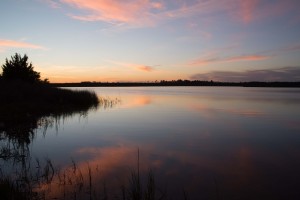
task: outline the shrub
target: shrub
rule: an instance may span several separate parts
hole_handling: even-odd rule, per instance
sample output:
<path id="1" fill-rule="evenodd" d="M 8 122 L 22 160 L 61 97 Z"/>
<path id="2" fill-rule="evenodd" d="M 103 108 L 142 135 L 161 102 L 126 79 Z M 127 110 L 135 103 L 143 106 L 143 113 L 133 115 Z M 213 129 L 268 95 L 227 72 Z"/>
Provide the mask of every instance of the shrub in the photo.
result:
<path id="1" fill-rule="evenodd" d="M 1 66 L 3 71 L 2 73 L 2 77 L 3 79 L 12 80 L 21 80 L 23 81 L 32 83 L 41 82 L 40 75 L 40 73 L 33 70 L 33 66 L 32 63 L 28 63 L 28 57 L 26 54 L 22 57 L 21 55 L 16 53 L 14 56 L 11 56 L 11 60 L 6 59 L 5 64 Z"/>

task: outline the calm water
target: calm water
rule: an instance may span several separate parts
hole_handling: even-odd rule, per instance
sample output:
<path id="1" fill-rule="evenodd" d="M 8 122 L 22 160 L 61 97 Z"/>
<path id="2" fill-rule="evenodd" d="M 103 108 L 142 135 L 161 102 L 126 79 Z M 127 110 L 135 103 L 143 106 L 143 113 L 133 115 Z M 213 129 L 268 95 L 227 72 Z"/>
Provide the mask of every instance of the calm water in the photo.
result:
<path id="1" fill-rule="evenodd" d="M 93 90 L 100 96 L 115 101 L 112 106 L 101 106 L 96 110 L 91 111 L 85 115 L 76 115 L 62 119 L 48 128 L 45 135 L 42 129 L 37 130 L 33 141 L 29 144 L 30 158 L 50 158 L 55 165 L 65 169 L 69 167 L 73 159 L 79 168 L 86 169 L 88 165 L 94 172 L 93 181 L 105 181 L 111 190 L 118 187 L 126 180 L 131 169 L 137 166 L 137 153 L 139 148 L 139 159 L 141 174 L 146 173 L 151 167 L 157 182 L 157 187 L 167 191 L 169 197 L 182 199 L 183 190 L 187 191 L 188 196 L 193 199 L 300 199 L 300 89 L 205 87 L 135 87 L 131 88 L 83 88 Z M 88 175 L 85 169 L 83 175 Z"/>

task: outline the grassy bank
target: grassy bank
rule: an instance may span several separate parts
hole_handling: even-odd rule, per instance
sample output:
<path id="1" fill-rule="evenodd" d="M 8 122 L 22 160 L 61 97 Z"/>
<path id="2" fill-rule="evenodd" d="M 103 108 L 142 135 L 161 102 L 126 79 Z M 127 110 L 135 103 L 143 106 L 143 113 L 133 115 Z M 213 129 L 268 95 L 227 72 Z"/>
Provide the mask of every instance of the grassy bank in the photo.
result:
<path id="1" fill-rule="evenodd" d="M 55 114 L 59 114 L 71 112 L 85 111 L 91 108 L 97 107 L 99 103 L 99 99 L 95 93 L 90 91 L 77 91 L 59 88 L 51 86 L 47 84 L 31 84 L 26 82 L 18 81 L 7 81 L 1 80 L 0 83 L 0 111 L 1 113 L 0 118 L 0 122 L 22 117 L 39 116 L 44 115 Z"/>
<path id="2" fill-rule="evenodd" d="M 32 84 L 27 82 L 0 80 L 0 135 L 5 134 L 4 137 L 14 138 L 19 140 L 23 140 L 23 135 L 27 141 L 29 136 L 35 128 L 37 128 L 42 118 L 50 116 L 52 117 L 67 116 L 77 113 L 87 112 L 90 109 L 97 108 L 100 101 L 95 93 L 90 91 L 78 90 L 78 91 L 54 87 L 48 84 L 38 83 Z"/>
<path id="3" fill-rule="evenodd" d="M 31 114 L 46 113 L 65 112 L 77 110 L 82 110 L 97 106 L 99 102 L 97 95 L 94 92 L 81 90 L 77 91 L 65 89 L 54 87 L 48 84 L 31 84 L 26 82 L 18 81 L 8 81 L 0 80 L 0 89 L 1 93 L 0 104 L 1 111 L 5 110 L 12 112 L 17 109 L 19 113 L 25 111 Z"/>

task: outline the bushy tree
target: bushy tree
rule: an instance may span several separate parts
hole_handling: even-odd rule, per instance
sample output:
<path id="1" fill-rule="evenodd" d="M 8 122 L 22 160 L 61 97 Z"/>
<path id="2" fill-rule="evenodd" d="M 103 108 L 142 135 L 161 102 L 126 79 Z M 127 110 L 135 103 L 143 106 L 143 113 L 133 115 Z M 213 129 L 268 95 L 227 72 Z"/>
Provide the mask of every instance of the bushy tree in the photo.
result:
<path id="1" fill-rule="evenodd" d="M 33 66 L 32 63 L 28 63 L 28 57 L 26 54 L 22 57 L 21 55 L 16 53 L 14 56 L 11 56 L 11 60 L 6 59 L 5 63 L 2 67 L 2 79 L 11 80 L 21 80 L 27 82 L 34 83 L 41 82 L 40 75 L 40 73 L 33 70 Z"/>

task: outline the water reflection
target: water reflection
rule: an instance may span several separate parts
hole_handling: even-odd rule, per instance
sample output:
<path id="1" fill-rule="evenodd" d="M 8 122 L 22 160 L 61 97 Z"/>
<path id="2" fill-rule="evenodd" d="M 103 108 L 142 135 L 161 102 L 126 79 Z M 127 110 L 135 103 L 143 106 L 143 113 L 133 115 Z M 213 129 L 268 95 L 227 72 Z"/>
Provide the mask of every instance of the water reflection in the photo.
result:
<path id="1" fill-rule="evenodd" d="M 32 167 L 33 162 L 32 161 L 30 144 L 39 136 L 46 137 L 47 130 L 53 129 L 58 133 L 59 126 L 63 124 L 67 118 L 86 118 L 89 112 L 99 109 L 107 109 L 113 107 L 119 103 L 119 99 L 112 99 L 100 98 L 97 105 L 77 107 L 73 109 L 63 109 L 50 114 L 46 112 L 45 116 L 40 113 L 35 115 L 20 111 L 17 109 L 9 110 L 0 108 L 6 112 L 1 112 L 0 117 L 0 187 L 1 195 L 5 198 L 11 199 L 18 198 L 31 199 L 35 198 L 39 199 L 42 196 L 32 196 L 32 191 L 42 183 L 50 184 L 54 176 L 54 168 L 50 160 L 46 159 L 45 166 L 42 173 L 41 170 L 40 162 L 37 157 L 36 163 L 34 163 L 34 167 Z M 14 197 L 13 193 L 17 193 Z"/>
<path id="2" fill-rule="evenodd" d="M 91 179 L 93 191 L 104 198 L 105 191 L 114 197 L 122 195 L 122 186 L 128 184 L 132 169 L 137 167 L 137 149 L 140 149 L 139 167 L 144 186 L 147 185 L 148 168 L 153 170 L 157 189 L 167 194 L 168 199 L 184 199 L 183 190 L 192 199 L 297 199 L 300 194 L 298 189 L 300 185 L 300 162 L 298 158 L 300 154 L 299 115 L 299 107 L 300 93 L 275 91 L 269 92 L 263 92 L 258 89 L 228 88 L 95 88 L 96 93 L 118 100 L 111 110 L 103 107 L 93 112 L 89 112 L 85 120 L 79 120 L 75 117 L 67 118 L 58 127 L 48 126 L 46 135 L 42 136 L 42 130 L 35 129 L 36 133 L 30 145 L 31 156 L 40 158 L 49 157 L 53 162 L 53 167 L 59 167 L 59 172 L 53 177 L 51 182 L 43 181 L 35 190 L 46 193 L 48 198 L 66 198 L 66 190 L 72 200 L 75 194 L 77 199 L 89 198 L 89 184 Z M 69 180 L 68 187 L 61 186 Z M 52 134 L 57 128 L 60 134 Z M 31 166 L 35 167 L 37 163 L 31 161 Z M 84 183 L 81 189 L 82 193 L 79 192 L 82 181 Z"/>
<path id="3" fill-rule="evenodd" d="M 149 105 L 153 103 L 153 99 L 151 97 L 147 96 L 134 96 L 134 98 L 131 98 L 131 101 L 126 101 L 126 103 L 122 105 L 122 107 L 127 108 L 132 108 L 136 107 Z"/>

